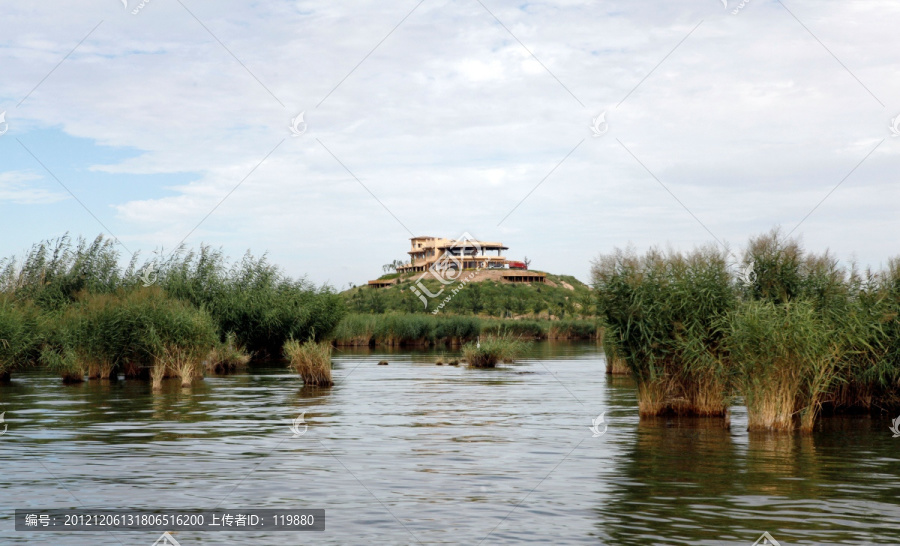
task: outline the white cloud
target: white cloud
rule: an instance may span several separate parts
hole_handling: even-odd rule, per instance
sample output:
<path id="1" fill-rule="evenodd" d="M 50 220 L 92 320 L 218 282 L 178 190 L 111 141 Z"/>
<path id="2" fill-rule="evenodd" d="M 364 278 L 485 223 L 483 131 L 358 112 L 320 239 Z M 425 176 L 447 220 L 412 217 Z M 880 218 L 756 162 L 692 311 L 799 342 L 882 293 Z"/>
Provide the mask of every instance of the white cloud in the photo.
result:
<path id="1" fill-rule="evenodd" d="M 9 202 L 24 205 L 34 205 L 54 203 L 67 198 L 66 194 L 51 191 L 41 188 L 35 187 L 35 181 L 43 181 L 42 177 L 27 171 L 7 171 L 0 173 L 0 202 Z"/>
<path id="2" fill-rule="evenodd" d="M 652 176 L 656 175 L 716 236 L 738 245 L 777 222 L 791 228 L 880 141 L 890 135 L 886 124 L 900 112 L 900 51 L 883 46 L 893 42 L 900 6 L 890 2 L 791 2 L 790 9 L 850 70 L 850 74 L 777 2 L 753 1 L 734 17 L 717 1 L 685 3 L 491 3 L 491 10 L 553 74 L 549 73 L 477 3 L 448 0 L 421 4 L 386 40 L 385 36 L 417 3 L 303 1 L 269 6 L 236 2 L 193 2 L 189 8 L 244 65 L 240 64 L 177 3 L 151 2 L 135 17 L 115 2 L 93 11 L 70 4 L 10 5 L 0 59 L 5 69 L 0 95 L 17 102 L 102 18 L 105 23 L 20 106 L 16 116 L 106 145 L 138 149 L 137 157 L 94 167 L 99 171 L 128 174 L 196 173 L 189 184 L 163 189 L 164 197 L 111 202 L 128 234 L 122 238 L 150 247 L 175 245 L 243 179 L 248 177 L 189 239 L 223 245 L 235 256 L 249 246 L 298 273 L 341 285 L 379 274 L 380 265 L 404 254 L 409 235 L 385 207 L 413 232 L 449 236 L 468 231 L 492 240 L 507 236 L 511 256 L 541 256 L 553 269 L 585 276 L 590 258 L 614 245 L 693 244 L 709 241 L 709 235 Z M 892 173 L 900 139 L 888 139 L 801 228 L 808 243 L 875 263 L 896 252 L 890 241 L 872 240 L 871 229 L 897 231 L 898 221 L 879 196 L 894 196 Z M 289 119 L 305 109 L 309 129 L 303 137 L 290 139 Z M 606 109 L 610 130 L 603 138 L 591 138 L 590 119 Z M 546 180 L 498 227 L 498 222 L 546 176 Z M 287 139 L 255 173 L 250 170 L 283 139 Z M 582 145 L 548 177 L 548 173 L 584 138 Z M 672 49 L 703 19 L 703 23 L 672 53 Z"/>

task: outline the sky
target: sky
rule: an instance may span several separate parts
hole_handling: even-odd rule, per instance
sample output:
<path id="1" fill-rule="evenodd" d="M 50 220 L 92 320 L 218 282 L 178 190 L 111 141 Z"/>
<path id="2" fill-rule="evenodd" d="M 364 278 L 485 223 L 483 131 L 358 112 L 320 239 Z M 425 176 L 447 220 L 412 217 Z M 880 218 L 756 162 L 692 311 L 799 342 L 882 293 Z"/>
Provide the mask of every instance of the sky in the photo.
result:
<path id="1" fill-rule="evenodd" d="M 779 225 L 817 253 L 828 249 L 843 262 L 878 268 L 898 252 L 900 188 L 895 182 L 900 151 L 900 3 L 890 1 L 756 0 L 681 0 L 677 2 L 444 0 L 243 2 L 202 0 L 85 0 L 59 3 L 0 0 L 0 113 L 0 256 L 19 255 L 36 242 L 65 234 L 116 237 L 124 258 L 208 243 L 236 259 L 249 250 L 281 265 L 286 273 L 342 289 L 380 276 L 383 264 L 406 257 L 411 236 L 457 237 L 463 234 L 507 245 L 509 259 L 531 258 L 533 268 L 588 279 L 591 259 L 629 244 L 641 251 L 655 245 L 684 250 L 717 240 L 738 252 L 748 239 Z"/>

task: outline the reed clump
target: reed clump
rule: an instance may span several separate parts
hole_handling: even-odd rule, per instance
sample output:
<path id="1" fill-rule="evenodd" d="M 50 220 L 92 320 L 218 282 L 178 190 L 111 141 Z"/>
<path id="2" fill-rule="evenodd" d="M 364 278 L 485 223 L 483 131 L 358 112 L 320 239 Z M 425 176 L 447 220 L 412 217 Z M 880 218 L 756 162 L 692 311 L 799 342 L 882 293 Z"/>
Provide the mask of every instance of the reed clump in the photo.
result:
<path id="1" fill-rule="evenodd" d="M 204 362 L 206 370 L 210 373 L 217 374 L 226 374 L 235 372 L 244 369 L 251 360 L 251 355 L 244 348 L 239 345 L 233 332 L 229 332 L 226 336 L 225 341 L 217 344 L 206 358 Z"/>
<path id="2" fill-rule="evenodd" d="M 206 364 L 214 371 L 234 370 L 246 364 L 251 354 L 279 354 L 286 339 L 327 339 L 345 312 L 342 300 L 327 286 L 317 288 L 305 280 L 288 277 L 262 257 L 246 254 L 239 263 L 228 264 L 221 252 L 204 245 L 196 252 L 179 248 L 162 261 L 154 260 L 139 266 L 137 256 L 122 268 L 117 242 L 100 236 L 91 242 L 66 236 L 34 245 L 23 258 L 0 259 L 0 348 L 0 381 L 7 380 L 12 369 L 31 364 L 44 364 L 70 382 L 92 379 L 110 379 L 123 372 L 127 378 L 150 378 L 157 389 L 166 377 L 179 377 L 184 385 L 201 376 Z M 143 286 L 149 280 L 154 286 Z"/>
<path id="3" fill-rule="evenodd" d="M 344 316 L 333 332 L 334 343 L 338 346 L 372 346 L 376 345 L 375 330 L 378 317 L 375 315 L 369 315 L 352 313 Z"/>
<path id="4" fill-rule="evenodd" d="M 158 286 L 136 290 L 105 294 L 80 293 L 74 302 L 63 311 L 47 316 L 50 323 L 42 345 L 40 360 L 52 370 L 60 374 L 67 383 L 81 381 L 84 377 L 106 379 L 129 367 L 130 374 L 141 375 L 136 369 L 145 368 L 152 380 L 154 389 L 159 389 L 165 377 L 180 377 L 185 386 L 201 374 L 200 360 L 215 347 L 217 340 L 215 325 L 207 314 L 186 302 L 169 297 Z"/>
<path id="5" fill-rule="evenodd" d="M 229 265 L 221 251 L 203 244 L 198 251 L 185 251 L 179 248 L 159 269 L 160 283 L 167 293 L 205 309 L 214 320 L 220 333 L 233 332 L 239 345 L 256 355 L 279 355 L 285 342 L 290 339 L 328 339 L 346 313 L 342 299 L 328 286 L 317 288 L 304 279 L 294 279 L 285 275 L 278 267 L 270 264 L 265 256 L 255 257 L 248 252 L 239 262 Z"/>
<path id="6" fill-rule="evenodd" d="M 29 352 L 33 350 L 35 339 L 34 330 L 36 326 L 33 319 L 33 311 L 25 308 L 21 305 L 17 304 L 10 298 L 0 294 L 0 383 L 6 383 L 10 381 L 13 370 L 25 366 L 28 360 Z"/>
<path id="7" fill-rule="evenodd" d="M 467 361 L 470 366 L 484 368 L 494 368 L 498 362 L 512 363 L 525 351 L 526 342 L 512 337 L 489 337 L 480 338 L 477 342 L 470 342 L 462 347 L 463 359 Z"/>
<path id="8" fill-rule="evenodd" d="M 784 237 L 778 228 L 751 239 L 743 258 L 743 274 L 737 277 L 743 298 L 728 321 L 726 343 L 734 371 L 734 385 L 747 403 L 750 429 L 811 431 L 824 403 L 832 404 L 841 383 L 850 385 L 859 383 L 854 368 L 881 344 L 872 330 L 874 323 L 866 315 L 867 289 L 856 272 L 844 270 L 829 253 L 819 255 L 806 252 L 797 240 Z"/>
<path id="9" fill-rule="evenodd" d="M 795 417 L 799 417 L 799 429 L 806 431 L 811 430 L 823 400 L 836 376 L 840 348 L 836 341 L 836 333 L 809 301 L 790 302 L 778 304 L 770 301 L 751 301 L 741 306 L 730 318 L 727 344 L 731 359 L 735 364 L 736 385 L 744 397 L 747 407 L 750 430 L 790 430 L 796 428 Z"/>
<path id="10" fill-rule="evenodd" d="M 305 385 L 329 387 L 334 385 L 331 375 L 331 358 L 332 348 L 330 344 L 324 343 L 318 343 L 312 340 L 301 343 L 295 340 L 290 340 L 284 344 L 284 353 L 289 361 L 289 367 L 301 376 Z"/>
<path id="11" fill-rule="evenodd" d="M 671 412 L 688 415 L 724 416 L 726 411 L 726 392 L 727 374 L 722 358 L 722 340 L 724 335 L 717 323 L 735 306 L 736 294 L 729 272 L 726 251 L 707 245 L 686 254 L 652 249 L 642 256 L 629 249 L 618 249 L 593 261 L 592 275 L 598 298 L 598 308 L 604 323 L 604 348 L 613 361 L 618 357 L 624 360 L 638 384 L 639 411 L 642 416 L 653 416 Z"/>
<path id="12" fill-rule="evenodd" d="M 842 267 L 830 253 L 807 253 L 797 240 L 785 236 L 777 229 L 750 239 L 737 268 L 729 267 L 726 251 L 707 246 L 686 254 L 653 250 L 639 256 L 632 250 L 617 250 L 594 261 L 592 271 L 604 332 L 603 344 L 610 368 L 617 357 L 624 360 L 638 384 L 639 409 L 642 416 L 671 412 L 698 415 L 723 415 L 729 396 L 742 395 L 748 408 L 750 429 L 811 431 L 822 412 L 865 411 L 900 408 L 900 260 L 892 258 L 884 272 Z"/>

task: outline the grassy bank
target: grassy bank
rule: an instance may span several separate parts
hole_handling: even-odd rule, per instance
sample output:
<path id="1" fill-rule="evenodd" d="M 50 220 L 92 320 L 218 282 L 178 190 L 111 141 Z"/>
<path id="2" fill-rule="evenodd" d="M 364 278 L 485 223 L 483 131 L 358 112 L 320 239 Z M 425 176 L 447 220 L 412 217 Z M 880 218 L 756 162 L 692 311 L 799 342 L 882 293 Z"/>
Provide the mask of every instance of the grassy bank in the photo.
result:
<path id="1" fill-rule="evenodd" d="M 598 326 L 595 320 L 520 320 L 481 318 L 474 316 L 437 315 L 415 313 L 358 314 L 347 314 L 334 330 L 332 338 L 336 346 L 422 346 L 443 344 L 452 345 L 461 345 L 480 336 L 513 337 L 531 340 L 559 340 L 596 339 L 598 335 Z"/>
<path id="2" fill-rule="evenodd" d="M 547 283 L 524 284 L 489 280 L 470 282 L 449 301 L 444 303 L 441 314 L 525 319 L 559 319 L 592 318 L 596 312 L 591 288 L 574 277 L 547 273 L 546 277 Z M 418 281 L 421 274 L 401 276 L 391 274 L 384 277 L 400 280 L 397 285 L 375 289 L 365 286 L 356 287 L 341 293 L 350 312 L 375 314 L 394 313 L 420 313 L 429 312 L 442 301 L 434 300 L 427 309 L 410 288 Z M 454 285 L 445 286 L 427 276 L 420 282 L 432 293 L 440 293 L 443 288 L 453 288 Z"/>

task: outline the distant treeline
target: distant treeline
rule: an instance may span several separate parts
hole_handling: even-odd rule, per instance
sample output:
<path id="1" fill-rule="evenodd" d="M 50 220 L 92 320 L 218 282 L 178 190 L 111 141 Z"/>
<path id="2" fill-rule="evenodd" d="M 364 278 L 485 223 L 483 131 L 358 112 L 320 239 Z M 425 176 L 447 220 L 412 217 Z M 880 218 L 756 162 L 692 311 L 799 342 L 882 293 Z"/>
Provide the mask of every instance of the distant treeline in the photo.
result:
<path id="1" fill-rule="evenodd" d="M 205 366 L 215 370 L 234 362 L 246 362 L 248 354 L 280 356 L 287 340 L 319 340 L 328 338 L 343 316 L 345 307 L 340 297 L 327 287 L 316 287 L 302 279 L 291 279 L 262 257 L 257 258 L 248 253 L 237 263 L 228 263 L 220 251 L 204 245 L 197 251 L 180 248 L 160 261 L 139 263 L 136 256 L 124 268 L 116 241 L 100 236 L 91 242 L 64 237 L 35 245 L 21 259 L 9 258 L 0 261 L 0 381 L 8 379 L 15 368 L 43 364 L 71 381 L 80 381 L 85 376 L 107 378 L 121 372 L 130 377 L 153 377 L 155 385 L 165 376 L 179 376 L 186 385 Z"/>
<path id="2" fill-rule="evenodd" d="M 600 315 L 607 328 L 603 346 L 610 357 L 623 359 L 638 382 L 641 415 L 671 413 L 723 416 L 732 396 L 742 396 L 748 408 L 750 429 L 812 429 L 820 411 L 875 411 L 900 408 L 900 260 L 892 259 L 884 272 L 841 267 L 833 255 L 806 253 L 797 240 L 784 237 L 778 229 L 752 239 L 740 257 L 714 244 L 685 253 L 651 250 L 640 256 L 632 250 L 618 249 L 595 260 L 592 271 Z"/>

